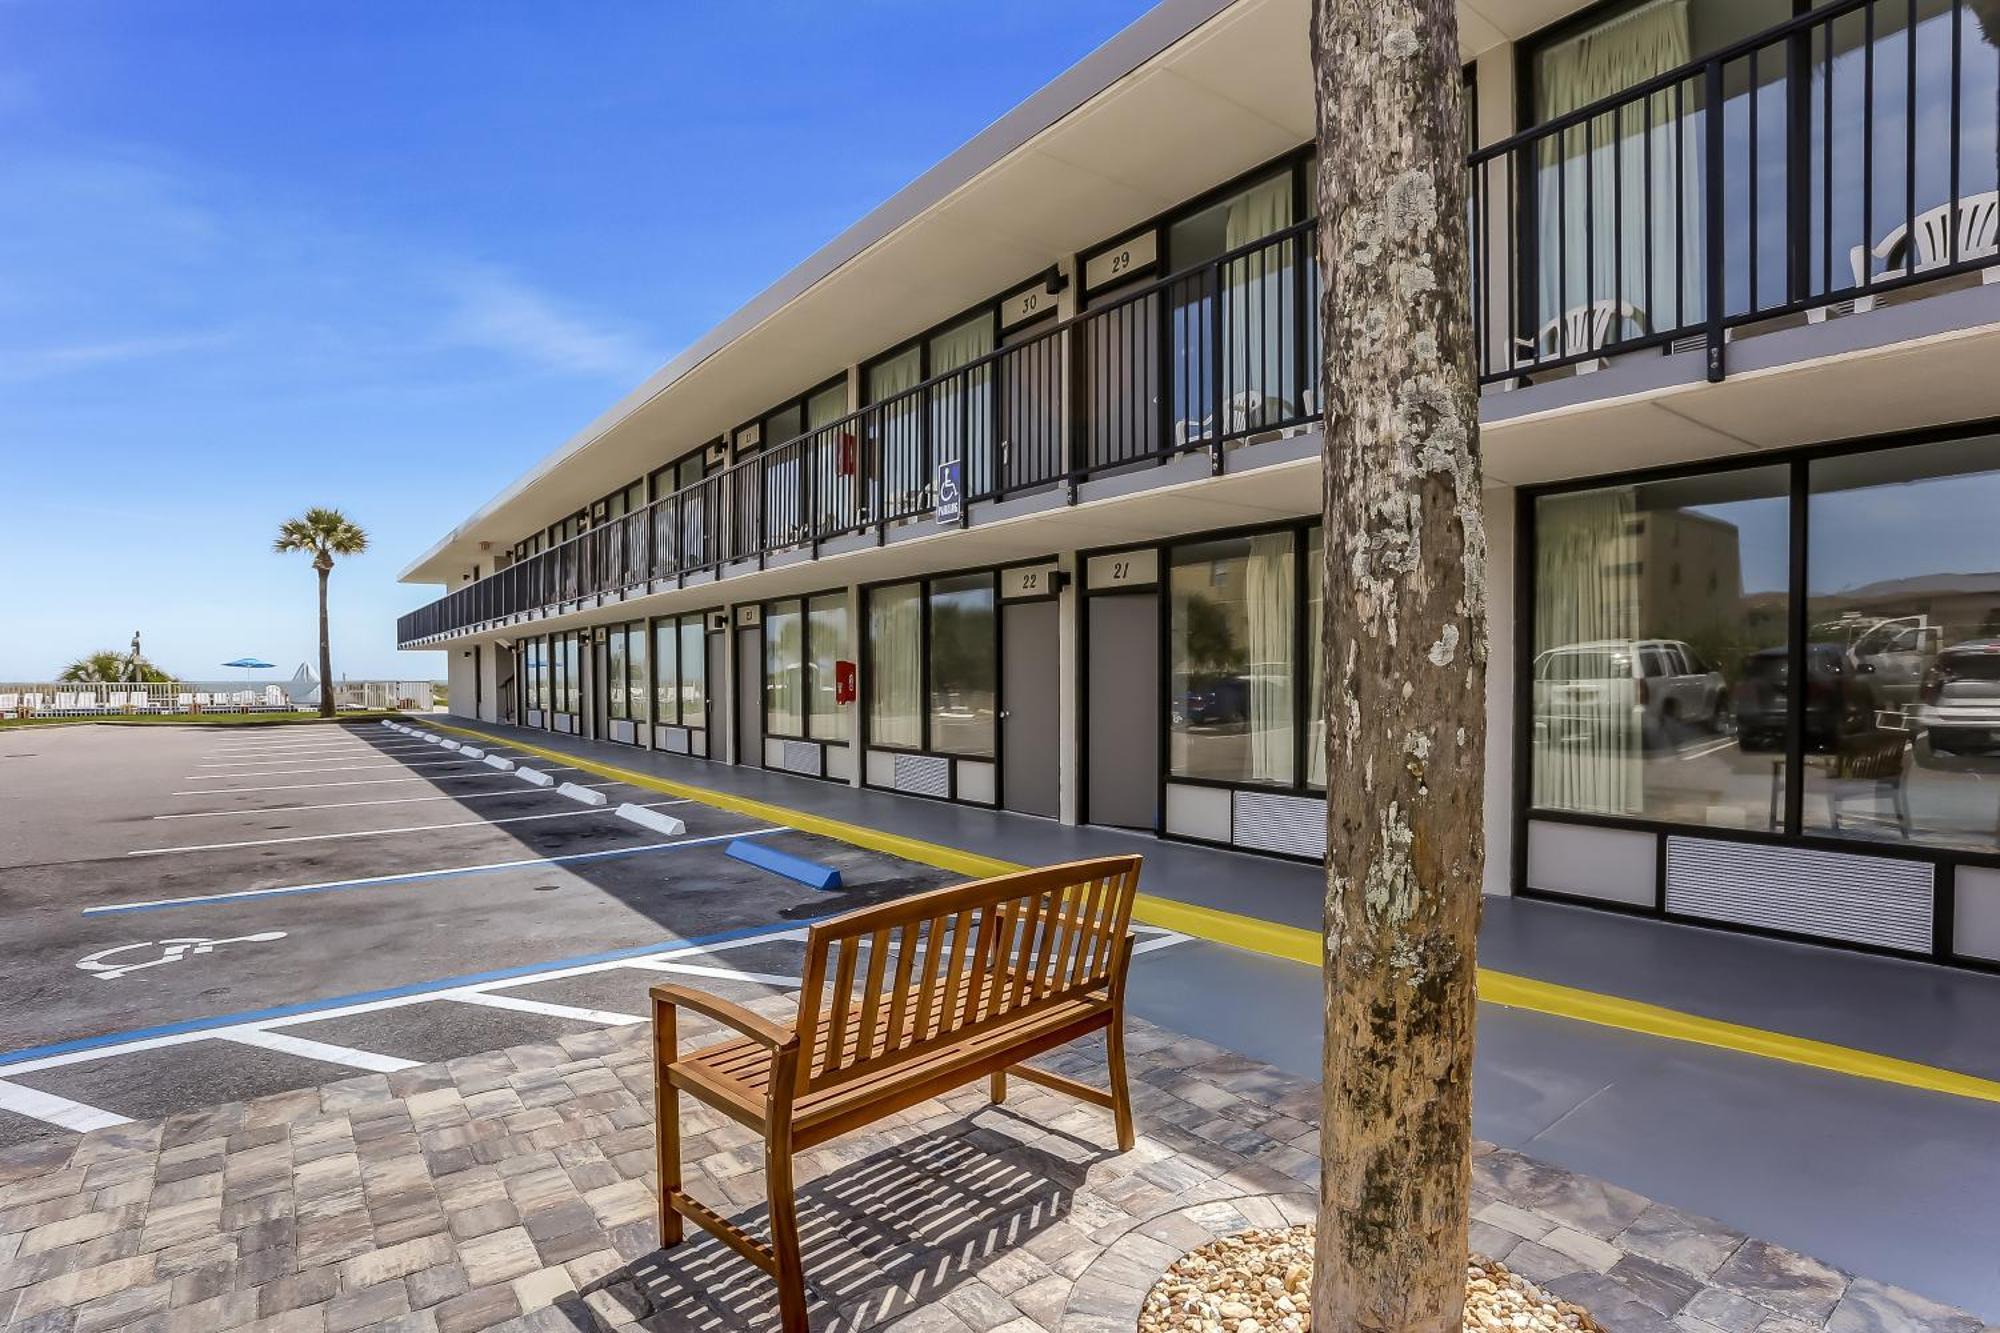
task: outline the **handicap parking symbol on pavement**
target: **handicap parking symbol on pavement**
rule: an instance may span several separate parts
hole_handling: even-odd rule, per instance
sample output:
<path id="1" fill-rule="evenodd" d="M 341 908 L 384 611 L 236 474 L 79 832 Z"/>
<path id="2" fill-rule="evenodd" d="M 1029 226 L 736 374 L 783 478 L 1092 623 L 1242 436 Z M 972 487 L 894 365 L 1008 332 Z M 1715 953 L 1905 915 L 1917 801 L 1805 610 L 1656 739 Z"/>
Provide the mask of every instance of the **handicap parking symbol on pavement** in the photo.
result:
<path id="1" fill-rule="evenodd" d="M 186 937 L 133 943 L 100 950 L 79 960 L 75 966 L 101 979 L 110 980 L 122 978 L 132 973 L 210 953 L 220 945 L 272 942 L 286 938 L 285 931 L 266 931 L 239 937 L 217 939 L 198 937 Z M 108 961 L 117 955 L 153 948 L 162 950 L 161 955 L 141 961 L 121 962 Z"/>

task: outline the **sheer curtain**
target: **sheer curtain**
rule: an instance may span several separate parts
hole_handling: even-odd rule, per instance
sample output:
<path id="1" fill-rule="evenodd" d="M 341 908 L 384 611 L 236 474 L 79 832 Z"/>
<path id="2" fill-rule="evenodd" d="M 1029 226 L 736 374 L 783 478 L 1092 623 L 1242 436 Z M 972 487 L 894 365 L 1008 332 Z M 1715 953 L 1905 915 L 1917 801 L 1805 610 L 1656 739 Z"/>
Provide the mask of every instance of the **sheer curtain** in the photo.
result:
<path id="1" fill-rule="evenodd" d="M 843 382 L 818 392 L 805 403 L 804 426 L 810 435 L 806 448 L 814 484 L 812 521 L 823 534 L 855 522 L 852 491 L 855 479 L 853 470 L 843 471 L 843 454 L 839 433 L 824 430 L 848 413 L 848 386 Z"/>
<path id="2" fill-rule="evenodd" d="M 882 504 L 887 518 L 909 515 L 925 507 L 928 486 L 921 406 L 915 398 L 903 399 L 867 418 L 872 461 L 880 470 Z M 906 392 L 921 381 L 921 349 L 915 347 L 871 367 L 867 374 L 867 401 L 878 405 Z"/>
<path id="3" fill-rule="evenodd" d="M 913 583 L 875 589 L 869 593 L 868 657 L 870 716 L 869 738 L 872 743 L 913 749 L 922 745 L 920 685 L 921 585 Z"/>
<path id="4" fill-rule="evenodd" d="M 1247 668 L 1246 675 L 1250 749 L 1248 778 L 1253 781 L 1289 784 L 1293 780 L 1294 734 L 1292 675 L 1295 573 L 1292 534 L 1274 533 L 1251 538 L 1245 583 Z"/>
<path id="5" fill-rule="evenodd" d="M 1224 344 L 1222 355 L 1223 396 L 1221 429 L 1227 434 L 1253 430 L 1288 416 L 1296 396 L 1294 350 L 1289 335 L 1295 311 L 1294 247 L 1271 245 L 1254 250 L 1227 263 L 1222 275 Z M 1292 178 L 1288 171 L 1243 192 L 1228 204 L 1224 232 L 1225 253 L 1273 235 L 1292 224 Z"/>
<path id="6" fill-rule="evenodd" d="M 1305 647 L 1308 676 L 1308 705 L 1306 745 L 1306 780 L 1309 785 L 1323 787 L 1327 785 L 1327 759 L 1324 664 L 1322 646 L 1325 601 L 1323 551 L 1324 529 L 1315 529 L 1309 534 L 1306 559 L 1308 621 Z"/>
<path id="7" fill-rule="evenodd" d="M 1540 355 L 1555 356 L 1588 350 L 1603 342 L 1701 319 L 1702 221 L 1700 88 L 1697 80 L 1682 86 L 1682 123 L 1676 124 L 1672 88 L 1572 128 L 1540 147 L 1537 191 Z M 1538 54 L 1535 72 L 1536 119 L 1545 122 L 1621 92 L 1687 62 L 1691 53 L 1688 0 L 1655 0 Z M 1652 282 L 1647 283 L 1649 213 Z"/>
<path id="8" fill-rule="evenodd" d="M 989 493 L 993 482 L 991 453 L 992 369 L 990 365 L 938 385 L 931 396 L 933 456 L 939 463 L 956 457 L 963 461 L 963 487 L 968 495 Z M 981 314 L 931 339 L 929 375 L 933 378 L 961 368 L 994 350 L 993 322 L 989 317 Z"/>
<path id="9" fill-rule="evenodd" d="M 1642 733 L 1630 680 L 1614 681 L 1598 663 L 1627 660 L 1639 631 L 1639 587 L 1634 567 L 1636 498 L 1628 487 L 1542 499 L 1536 511 L 1535 630 L 1534 703 L 1537 738 L 1533 771 L 1534 804 L 1553 809 L 1619 814 L 1640 812 L 1642 804 Z M 1603 652 L 1562 652 L 1592 646 Z"/>

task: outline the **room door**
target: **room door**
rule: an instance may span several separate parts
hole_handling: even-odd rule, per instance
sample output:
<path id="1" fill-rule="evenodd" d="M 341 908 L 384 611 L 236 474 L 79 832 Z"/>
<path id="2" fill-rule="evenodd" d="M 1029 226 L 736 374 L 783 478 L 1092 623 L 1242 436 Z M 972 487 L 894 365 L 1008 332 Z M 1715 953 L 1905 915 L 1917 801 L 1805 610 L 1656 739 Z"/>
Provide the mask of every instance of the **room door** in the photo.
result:
<path id="1" fill-rule="evenodd" d="M 1083 817 L 1092 823 L 1149 830 L 1158 828 L 1161 714 L 1159 598 L 1151 589 L 1144 592 L 1096 595 L 1086 599 L 1086 807 Z"/>
<path id="2" fill-rule="evenodd" d="M 738 626 L 736 633 L 736 708 L 737 764 L 761 768 L 764 758 L 764 723 L 763 646 L 761 625 Z"/>
<path id="3" fill-rule="evenodd" d="M 1059 607 L 1055 599 L 1003 603 L 1001 697 L 1003 806 L 1011 811 L 1054 818 L 1059 812 L 1059 680 L 1058 647 Z"/>

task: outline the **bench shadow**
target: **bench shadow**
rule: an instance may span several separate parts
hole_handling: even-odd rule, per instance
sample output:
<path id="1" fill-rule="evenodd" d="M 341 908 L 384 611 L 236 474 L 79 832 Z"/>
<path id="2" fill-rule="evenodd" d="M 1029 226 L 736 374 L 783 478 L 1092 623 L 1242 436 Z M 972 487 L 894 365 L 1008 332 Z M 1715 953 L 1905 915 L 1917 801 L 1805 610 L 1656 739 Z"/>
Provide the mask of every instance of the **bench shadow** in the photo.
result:
<path id="1" fill-rule="evenodd" d="M 967 1121 L 908 1140 L 821 1175 L 798 1189 L 797 1201 L 811 1316 L 815 1330 L 860 1329 L 934 1303 L 983 1268 L 1068 1217 L 1090 1161 L 1068 1161 Z M 599 1280 L 566 1304 L 579 1328 L 590 1328 L 586 1298 L 615 1307 L 620 1320 L 645 1320 L 647 1327 L 705 1333 L 757 1333 L 777 1327 L 776 1288 L 771 1278 L 721 1242 L 691 1224 L 682 1245 L 648 1254 Z M 733 1222 L 767 1237 L 764 1206 L 739 1211 L 724 1205 Z"/>

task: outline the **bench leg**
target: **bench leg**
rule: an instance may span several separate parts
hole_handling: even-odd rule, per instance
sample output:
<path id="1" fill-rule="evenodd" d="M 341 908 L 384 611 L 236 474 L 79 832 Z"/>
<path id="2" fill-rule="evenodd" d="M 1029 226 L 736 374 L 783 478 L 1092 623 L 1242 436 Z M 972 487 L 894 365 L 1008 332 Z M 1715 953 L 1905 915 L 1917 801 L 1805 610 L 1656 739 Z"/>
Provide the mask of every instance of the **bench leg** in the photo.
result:
<path id="1" fill-rule="evenodd" d="M 1106 1032 L 1109 1082 L 1118 1147 L 1121 1152 L 1130 1152 L 1136 1143 L 1129 1097 L 1125 1052 L 1125 1039 L 1122 1009 L 1115 1014 Z"/>
<path id="2" fill-rule="evenodd" d="M 995 1104 L 1003 1103 L 1006 1099 L 1007 1091 L 1006 1070 L 999 1070 L 990 1075 L 990 1093 L 991 1101 Z"/>
<path id="3" fill-rule="evenodd" d="M 671 1248 L 684 1240 L 684 1220 L 673 1204 L 673 1196 L 682 1187 L 679 1133 L 679 1092 L 668 1079 L 668 1069 L 677 1050 L 676 1016 L 673 1009 L 655 1001 L 656 1157 L 659 1229 L 662 1248 Z"/>
<path id="4" fill-rule="evenodd" d="M 788 1136 L 774 1136 L 766 1145 L 766 1177 L 772 1252 L 775 1262 L 775 1278 L 779 1291 L 780 1333 L 810 1333 L 794 1194 L 793 1167 Z"/>

